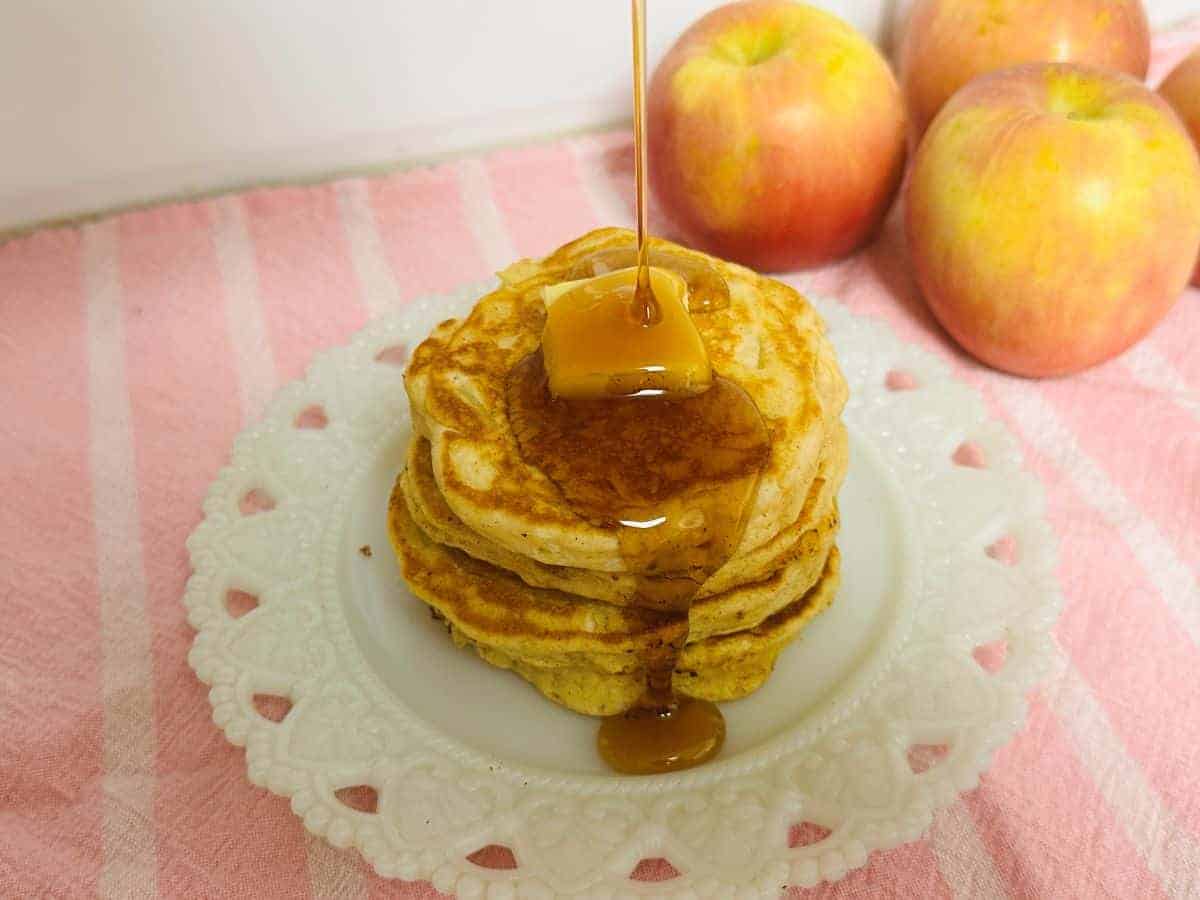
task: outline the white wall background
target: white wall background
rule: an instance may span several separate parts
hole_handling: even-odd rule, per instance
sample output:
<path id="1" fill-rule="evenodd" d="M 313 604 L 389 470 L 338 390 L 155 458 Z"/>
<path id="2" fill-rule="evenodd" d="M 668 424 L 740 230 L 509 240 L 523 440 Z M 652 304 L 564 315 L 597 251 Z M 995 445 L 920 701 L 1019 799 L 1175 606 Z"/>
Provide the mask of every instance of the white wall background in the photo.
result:
<path id="1" fill-rule="evenodd" d="M 628 112 L 628 3 L 621 0 L 94 0 L 0 0 L 0 228 L 170 196 L 269 180 L 301 178 L 400 162 L 618 121 Z M 655 60 L 690 21 L 719 3 L 708 0 L 648 0 L 650 53 Z M 887 33 L 896 0 L 816 0 L 878 40 Z M 1200 9 L 1200 0 L 1149 0 L 1152 19 L 1161 25 Z"/>

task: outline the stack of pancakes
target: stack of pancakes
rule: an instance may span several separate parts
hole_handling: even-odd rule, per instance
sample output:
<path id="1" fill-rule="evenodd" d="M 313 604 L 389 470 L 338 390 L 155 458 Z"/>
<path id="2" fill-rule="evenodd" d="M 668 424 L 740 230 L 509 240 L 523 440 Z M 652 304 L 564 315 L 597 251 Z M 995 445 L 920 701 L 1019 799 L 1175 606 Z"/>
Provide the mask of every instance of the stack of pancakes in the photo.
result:
<path id="1" fill-rule="evenodd" d="M 549 698 L 583 714 L 610 715 L 630 708 L 644 691 L 646 653 L 691 629 L 673 675 L 678 693 L 718 701 L 744 697 L 765 682 L 781 649 L 834 597 L 839 575 L 837 494 L 848 466 L 847 434 L 840 418 L 848 391 L 819 316 L 795 290 L 752 271 L 666 242 L 653 241 L 653 248 L 712 268 L 730 288 L 727 307 L 693 315 L 715 371 L 741 385 L 755 401 L 771 432 L 771 450 L 736 553 L 701 586 L 687 621 L 640 605 L 636 577 L 627 570 L 614 528 L 585 521 L 570 510 L 554 483 L 522 457 L 506 411 L 506 380 L 511 369 L 538 348 L 545 316 L 542 288 L 571 278 L 592 254 L 632 244 L 628 230 L 599 229 L 565 246 L 541 261 L 522 260 L 501 273 L 501 287 L 481 299 L 466 319 L 445 321 L 416 349 L 405 377 L 415 431 L 389 504 L 389 531 L 407 583 L 447 626 L 456 643 L 471 646 L 486 661 L 519 674 Z"/>

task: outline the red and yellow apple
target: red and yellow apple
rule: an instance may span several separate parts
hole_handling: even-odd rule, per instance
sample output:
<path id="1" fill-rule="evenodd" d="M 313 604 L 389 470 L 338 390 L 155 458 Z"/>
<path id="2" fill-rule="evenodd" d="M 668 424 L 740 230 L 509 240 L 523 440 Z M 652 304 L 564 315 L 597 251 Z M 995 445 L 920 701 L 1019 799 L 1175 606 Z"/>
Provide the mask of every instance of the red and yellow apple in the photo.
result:
<path id="1" fill-rule="evenodd" d="M 1053 376 L 1080 370 L 1119 354 L 1147 333 L 1163 316 L 1186 285 L 1200 247 L 1200 162 L 1186 132 L 1164 101 L 1134 79 L 1114 72 L 1067 64 L 1034 64 L 1005 70 L 973 81 L 947 104 L 927 132 L 915 156 L 905 195 L 906 231 L 915 277 L 935 317 L 968 352 L 996 368 L 1027 376 Z"/>
<path id="2" fill-rule="evenodd" d="M 1191 136 L 1195 146 L 1200 150 L 1200 50 L 1195 50 L 1175 67 L 1159 87 L 1158 92 L 1173 108 L 1180 117 Z M 1192 278 L 1192 284 L 1200 285 L 1200 264 L 1198 264 Z"/>
<path id="3" fill-rule="evenodd" d="M 1039 62 L 1071 62 L 1115 69 L 1143 79 L 1146 74 L 1150 56 L 1150 32 L 1141 0 L 917 0 L 907 13 L 897 51 L 898 69 L 916 134 L 921 136 L 938 111 L 955 92 L 979 75 L 1022 63 Z"/>
<path id="4" fill-rule="evenodd" d="M 723 6 L 700 19 L 684 33 L 655 70 L 648 93 L 648 151 L 652 186 L 661 206 L 689 241 L 717 254 L 765 270 L 781 270 L 822 263 L 853 251 L 876 229 L 897 191 L 905 159 L 905 114 L 898 86 L 884 58 L 867 40 L 838 18 L 809 6 L 785 0 L 755 0 Z"/>

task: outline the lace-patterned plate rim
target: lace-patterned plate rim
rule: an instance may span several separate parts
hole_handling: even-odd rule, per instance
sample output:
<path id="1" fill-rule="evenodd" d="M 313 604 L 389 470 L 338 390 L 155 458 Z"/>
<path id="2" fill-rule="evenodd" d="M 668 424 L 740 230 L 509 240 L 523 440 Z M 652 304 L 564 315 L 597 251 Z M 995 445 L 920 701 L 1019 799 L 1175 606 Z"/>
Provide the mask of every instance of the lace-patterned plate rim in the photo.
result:
<path id="1" fill-rule="evenodd" d="M 643 781 L 540 771 L 484 755 L 415 717 L 365 663 L 341 613 L 337 567 L 347 503 L 344 487 L 406 423 L 406 400 L 396 388 L 396 364 L 439 320 L 466 312 L 488 284 L 414 302 L 366 326 L 349 344 L 318 355 L 305 379 L 283 388 L 260 423 L 243 433 L 204 503 L 205 519 L 188 542 L 194 570 L 184 599 L 197 634 L 189 660 L 210 691 L 214 717 L 232 743 L 246 745 L 249 779 L 291 799 L 308 828 L 339 846 L 357 846 L 383 875 L 432 878 L 436 887 L 465 895 L 638 895 L 629 874 L 644 856 L 668 857 L 679 876 L 653 887 L 673 894 L 774 896 L 783 882 L 804 885 L 838 877 L 866 861 L 866 853 L 919 837 L 934 812 L 970 786 L 1025 717 L 1024 695 L 1043 675 L 1051 657 L 1049 632 L 1060 608 L 1053 537 L 1043 518 L 1040 486 L 1022 470 L 1015 441 L 988 417 L 981 400 L 930 353 L 899 342 L 883 324 L 854 316 L 834 301 L 817 300 L 853 390 L 846 423 L 867 441 L 904 502 L 912 575 L 913 615 L 891 631 L 895 645 L 879 655 L 849 698 L 833 699 L 823 714 L 749 753 L 651 785 Z M 482 869 L 465 857 L 487 843 L 511 847 L 518 864 L 513 870 Z M 973 517 L 959 483 L 945 485 L 959 469 L 975 472 L 991 517 Z M 969 668 L 973 649 L 999 637 L 1008 647 L 999 673 Z M 984 600 L 969 620 L 957 619 L 947 600 L 964 583 Z M 770 834 L 740 840 L 722 821 L 742 818 L 751 808 Z M 783 837 L 801 819 L 825 830 L 823 840 L 795 847 Z M 940 744 L 951 747 L 931 768 L 917 772 L 908 751 Z M 574 838 L 546 834 L 544 810 L 552 808 L 556 827 L 595 820 Z M 350 807 L 340 794 L 358 784 L 374 794 L 374 810 Z M 267 719 L 256 705 L 263 695 L 280 697 L 288 707 L 280 720 Z M 1016 535 L 1021 558 L 999 563 L 990 550 Z M 231 592 L 250 596 L 257 605 L 235 616 L 227 600 Z M 706 830 L 695 827 L 704 809 L 722 811 Z M 686 823 L 671 818 L 681 802 L 693 810 Z M 338 703 L 357 718 L 344 721 Z"/>

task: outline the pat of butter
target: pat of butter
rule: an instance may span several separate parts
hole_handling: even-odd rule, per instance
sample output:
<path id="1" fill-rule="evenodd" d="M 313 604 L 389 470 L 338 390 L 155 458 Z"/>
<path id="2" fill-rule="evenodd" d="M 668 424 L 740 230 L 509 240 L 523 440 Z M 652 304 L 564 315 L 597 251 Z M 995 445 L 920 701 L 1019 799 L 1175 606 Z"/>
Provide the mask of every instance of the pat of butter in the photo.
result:
<path id="1" fill-rule="evenodd" d="M 542 349 L 551 392 L 558 397 L 582 399 L 586 398 L 659 395 L 686 396 L 702 393 L 712 384 L 712 371 L 703 340 L 688 310 L 687 282 L 674 272 L 656 267 L 650 268 L 650 283 L 661 314 L 653 324 L 643 324 L 635 314 L 634 298 L 637 270 L 633 267 L 542 289 L 548 313 L 542 337 Z"/>

